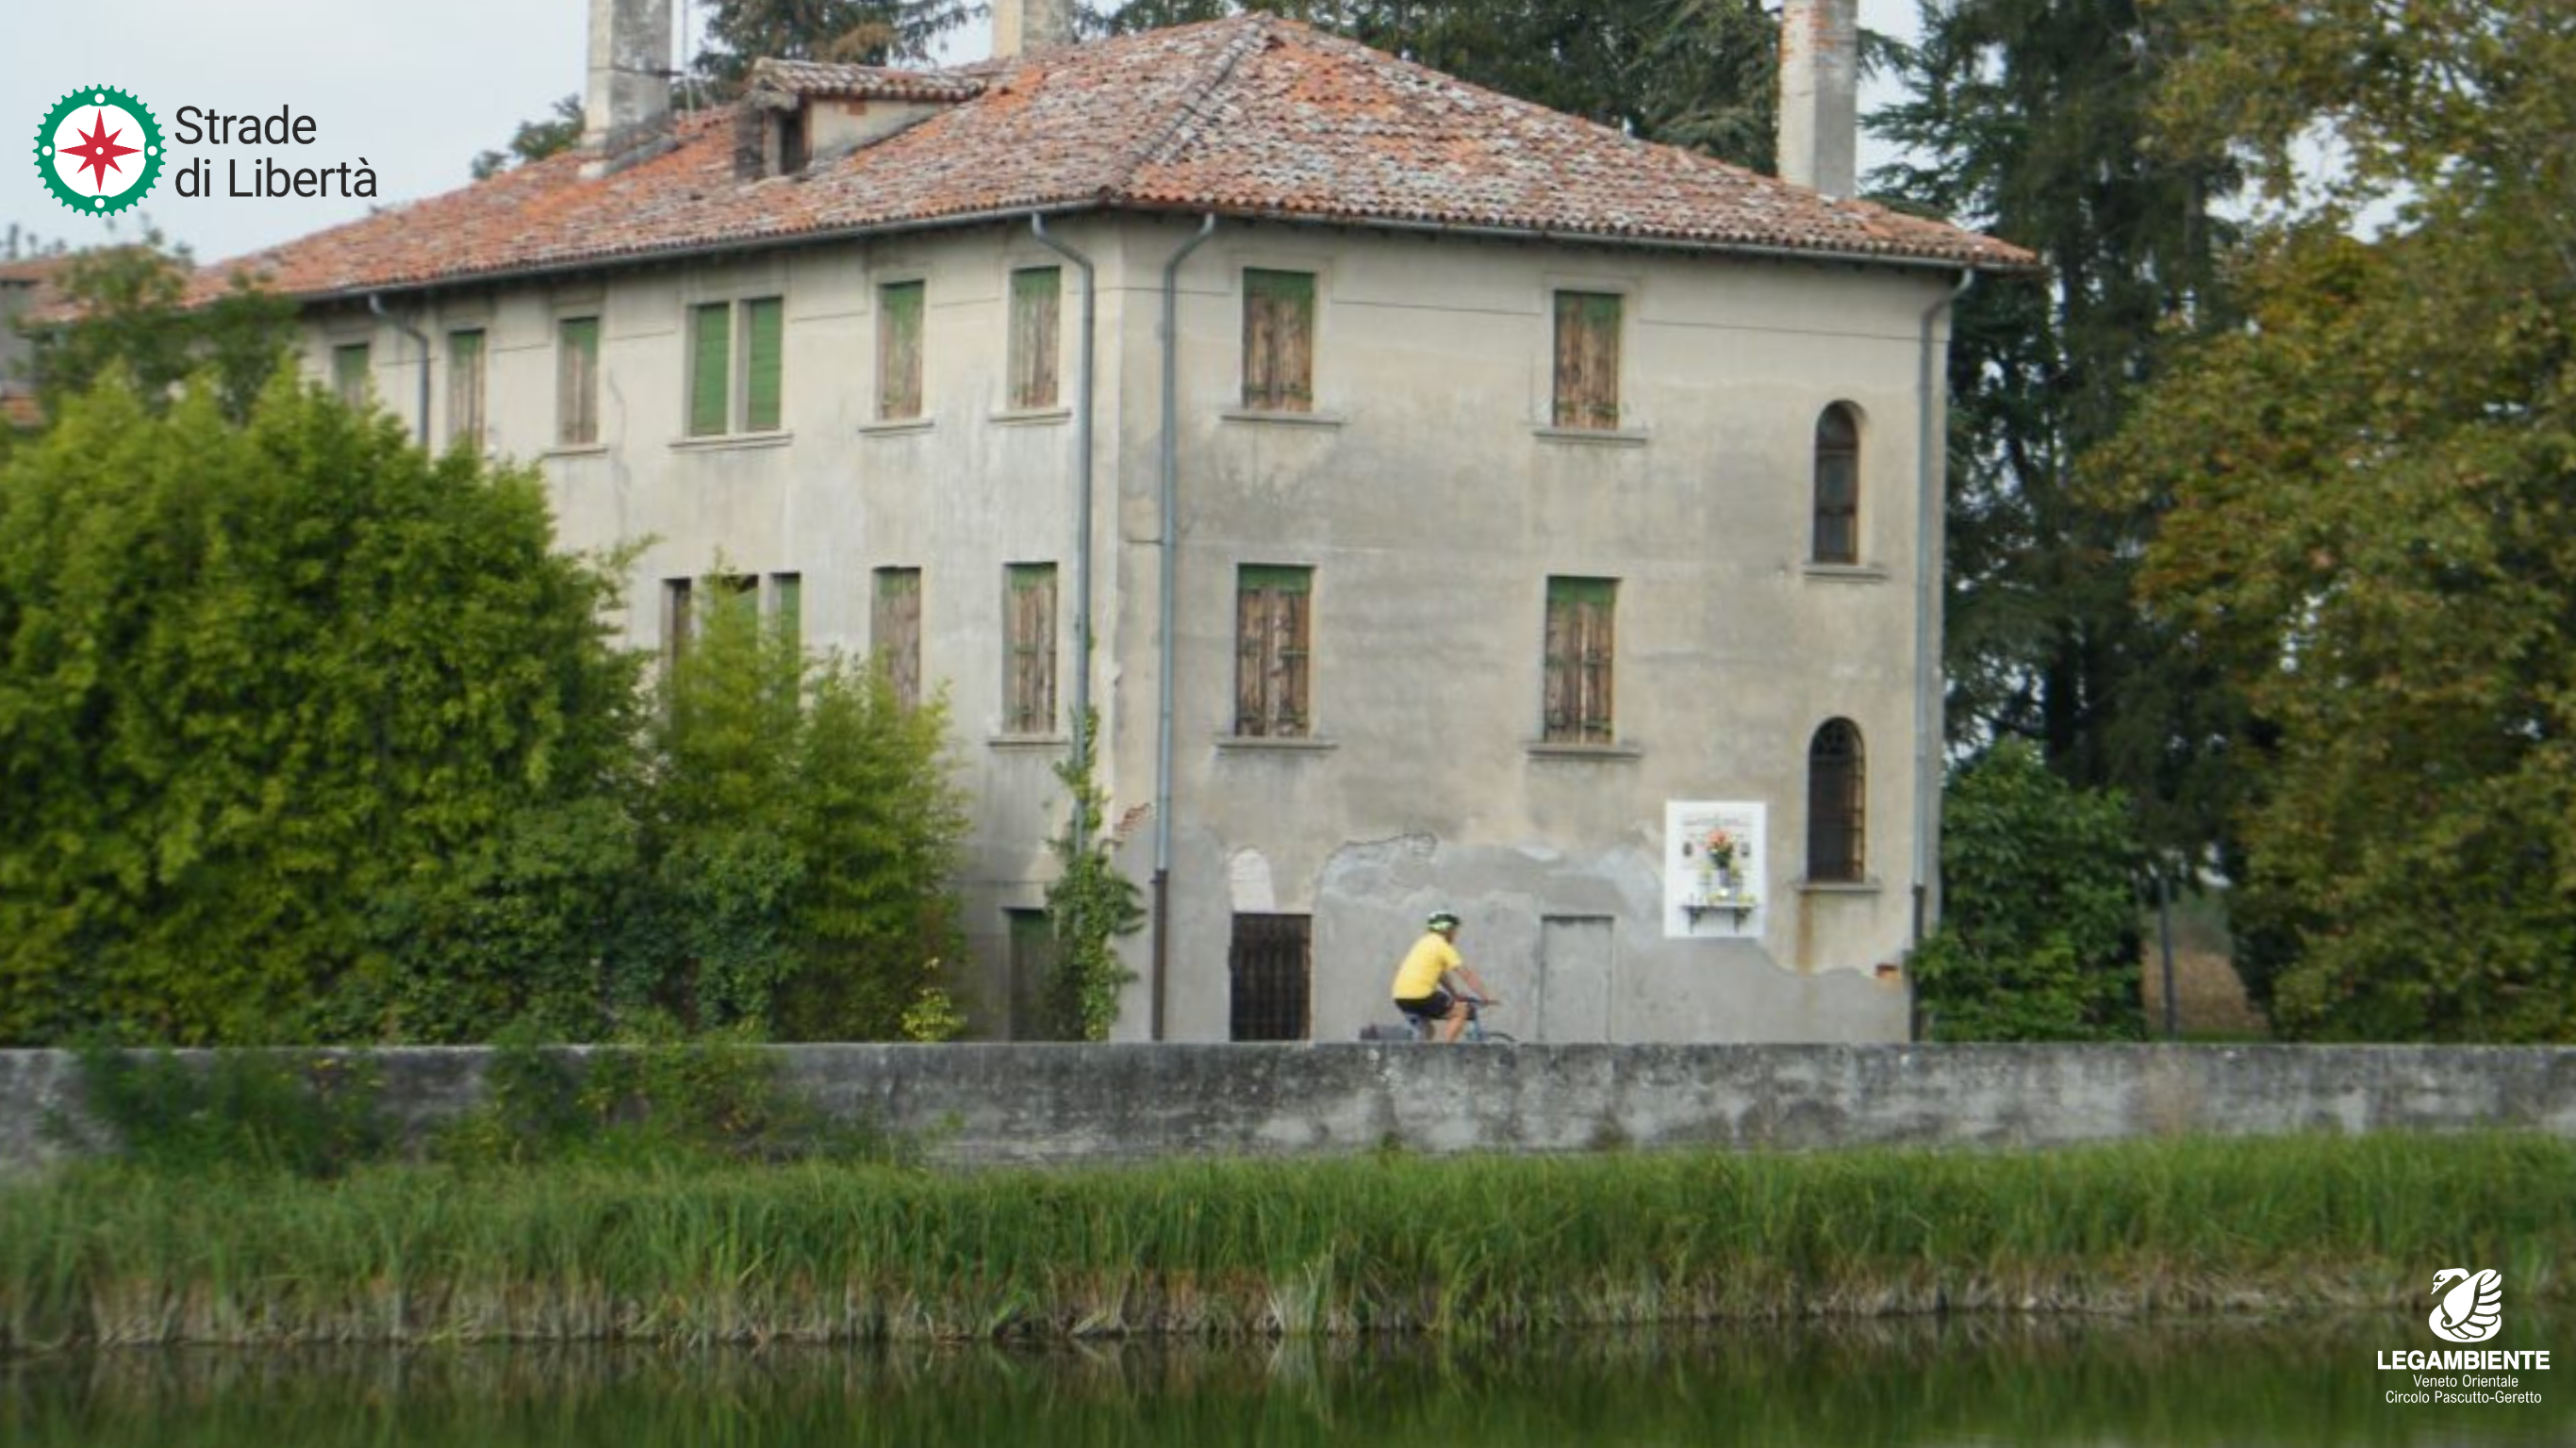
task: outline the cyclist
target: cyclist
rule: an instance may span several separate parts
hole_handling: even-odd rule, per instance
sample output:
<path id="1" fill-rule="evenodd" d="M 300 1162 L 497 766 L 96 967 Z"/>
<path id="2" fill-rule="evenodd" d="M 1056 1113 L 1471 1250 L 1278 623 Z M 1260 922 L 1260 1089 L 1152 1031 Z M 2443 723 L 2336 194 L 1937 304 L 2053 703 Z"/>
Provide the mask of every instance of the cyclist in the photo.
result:
<path id="1" fill-rule="evenodd" d="M 1450 989 L 1452 975 L 1479 1001 L 1500 1004 L 1473 970 L 1467 966 L 1453 944 L 1460 922 L 1454 912 L 1444 909 L 1433 912 L 1426 921 L 1426 933 L 1408 950 L 1393 980 L 1394 1005 L 1421 1029 L 1439 1022 L 1439 1041 L 1453 1044 L 1463 1032 L 1470 1015 L 1470 1004 Z"/>

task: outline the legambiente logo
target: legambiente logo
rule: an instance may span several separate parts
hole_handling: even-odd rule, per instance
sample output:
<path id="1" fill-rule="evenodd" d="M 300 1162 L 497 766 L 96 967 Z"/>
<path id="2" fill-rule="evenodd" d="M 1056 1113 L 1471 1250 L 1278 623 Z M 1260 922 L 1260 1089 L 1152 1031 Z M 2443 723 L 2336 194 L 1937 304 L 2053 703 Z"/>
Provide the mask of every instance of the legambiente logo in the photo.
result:
<path id="1" fill-rule="evenodd" d="M 89 215 L 110 216 L 144 199 L 150 193 L 163 165 L 164 144 L 148 107 L 129 93 L 112 87 L 88 87 L 67 95 L 47 112 L 34 134 L 34 164 L 48 190 L 68 207 Z"/>
<path id="2" fill-rule="evenodd" d="M 2410 1373 L 2410 1387 L 2383 1392 L 2384 1401 L 2391 1404 L 2465 1403 L 2470 1404 L 2539 1403 L 2541 1393 L 2526 1388 L 2519 1374 L 2550 1370 L 2548 1350 L 2473 1348 L 2383 1351 L 2378 1354 L 2378 1369 Z M 2435 1273 L 2427 1324 L 2435 1336 L 2450 1343 L 2482 1343 L 2494 1337 L 2502 1325 L 2502 1281 L 2498 1270 L 2449 1267 Z"/>

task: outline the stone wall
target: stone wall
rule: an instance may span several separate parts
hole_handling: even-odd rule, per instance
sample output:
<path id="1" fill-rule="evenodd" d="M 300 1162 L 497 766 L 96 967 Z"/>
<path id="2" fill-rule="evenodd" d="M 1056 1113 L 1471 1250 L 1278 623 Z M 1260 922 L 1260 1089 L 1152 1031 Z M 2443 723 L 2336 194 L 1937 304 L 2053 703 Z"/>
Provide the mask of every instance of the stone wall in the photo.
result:
<path id="1" fill-rule="evenodd" d="M 826 1109 L 920 1139 L 936 1160 L 965 1164 L 1100 1162 L 1194 1155 L 1344 1155 L 1392 1145 L 1427 1153 L 1699 1147 L 1813 1149 L 1870 1145 L 2017 1148 L 2184 1134 L 2244 1135 L 2513 1128 L 2576 1136 L 2576 1050 L 2544 1048 L 2199 1046 L 1433 1046 L 1356 1043 L 1270 1046 L 1116 1045 L 793 1046 L 777 1048 L 787 1080 Z M 47 1120 L 81 1125 L 77 1063 L 67 1052 L 0 1052 L 0 1173 L 40 1165 L 64 1152 Z M 471 1048 L 378 1051 L 389 1109 L 416 1135 L 477 1100 L 486 1053 Z"/>

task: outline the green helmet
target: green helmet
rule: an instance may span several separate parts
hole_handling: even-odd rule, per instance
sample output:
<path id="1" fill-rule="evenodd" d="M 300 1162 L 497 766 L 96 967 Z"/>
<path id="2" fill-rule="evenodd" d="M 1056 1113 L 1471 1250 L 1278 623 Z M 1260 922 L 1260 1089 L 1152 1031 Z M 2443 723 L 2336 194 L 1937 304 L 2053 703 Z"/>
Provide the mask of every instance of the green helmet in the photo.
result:
<path id="1" fill-rule="evenodd" d="M 1427 928 L 1434 931 L 1453 930 L 1457 928 L 1460 922 L 1458 917 L 1454 912 L 1445 909 L 1434 911 L 1427 919 L 1426 924 Z"/>

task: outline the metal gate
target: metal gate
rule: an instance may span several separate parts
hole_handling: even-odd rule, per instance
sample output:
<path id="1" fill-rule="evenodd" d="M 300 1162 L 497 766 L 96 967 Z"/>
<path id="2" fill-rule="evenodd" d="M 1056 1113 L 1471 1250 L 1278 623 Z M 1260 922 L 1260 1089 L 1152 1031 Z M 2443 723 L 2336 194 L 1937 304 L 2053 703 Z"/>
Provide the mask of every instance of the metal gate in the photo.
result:
<path id="1" fill-rule="evenodd" d="M 1236 1041 L 1293 1041 L 1310 1039 L 1311 918 L 1303 915 L 1239 914 L 1234 916 L 1230 963 L 1231 990 L 1230 1039 Z"/>

